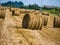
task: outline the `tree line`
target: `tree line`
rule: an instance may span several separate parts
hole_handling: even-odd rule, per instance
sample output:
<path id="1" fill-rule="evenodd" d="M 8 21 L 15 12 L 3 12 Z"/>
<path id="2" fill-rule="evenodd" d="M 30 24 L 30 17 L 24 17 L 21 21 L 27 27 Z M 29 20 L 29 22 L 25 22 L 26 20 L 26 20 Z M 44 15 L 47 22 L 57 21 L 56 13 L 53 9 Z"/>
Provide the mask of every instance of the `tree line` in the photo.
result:
<path id="1" fill-rule="evenodd" d="M 21 8 L 28 9 L 41 10 L 42 8 L 42 11 L 47 11 L 54 14 L 60 14 L 60 7 L 51 6 L 47 6 L 45 5 L 42 7 L 38 6 L 40 5 L 35 4 L 23 5 L 25 4 L 21 1 L 17 2 L 18 1 L 12 2 L 13 1 L 10 1 L 3 3 L 0 5 L 8 7 Z"/>

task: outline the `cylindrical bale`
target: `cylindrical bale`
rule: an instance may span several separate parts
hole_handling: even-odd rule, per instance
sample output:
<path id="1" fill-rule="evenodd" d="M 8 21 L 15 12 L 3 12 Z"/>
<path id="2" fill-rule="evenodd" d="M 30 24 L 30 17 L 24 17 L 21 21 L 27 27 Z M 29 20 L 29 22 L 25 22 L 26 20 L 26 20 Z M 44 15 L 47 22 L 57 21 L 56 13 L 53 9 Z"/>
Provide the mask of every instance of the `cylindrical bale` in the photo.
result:
<path id="1" fill-rule="evenodd" d="M 19 16 L 20 12 L 21 11 L 16 10 L 15 13 L 16 16 Z"/>
<path id="2" fill-rule="evenodd" d="M 0 18 L 4 19 L 5 17 L 5 10 L 0 10 Z"/>
<path id="3" fill-rule="evenodd" d="M 42 27 L 42 17 L 39 16 L 38 18 L 38 15 L 31 14 L 33 15 L 29 14 L 26 14 L 23 19 L 23 28 L 36 29 L 41 29 Z"/>
<path id="4" fill-rule="evenodd" d="M 40 15 L 36 15 L 36 18 L 35 21 L 36 19 L 35 26 L 36 24 L 35 28 L 38 29 L 40 22 Z"/>
<path id="5" fill-rule="evenodd" d="M 44 15 L 42 15 L 43 26 L 47 26 L 48 18 L 48 16 Z"/>
<path id="6" fill-rule="evenodd" d="M 40 20 L 40 15 L 35 15 L 34 18 L 33 22 L 32 20 L 33 24 L 30 25 L 33 25 L 33 29 L 38 29 L 39 28 Z"/>
<path id="7" fill-rule="evenodd" d="M 26 13 L 26 10 L 24 9 L 20 9 L 20 13 Z"/>
<path id="8" fill-rule="evenodd" d="M 59 16 L 55 16 L 54 21 L 54 27 L 59 28 L 60 28 L 60 17 Z"/>
<path id="9" fill-rule="evenodd" d="M 31 28 L 28 26 L 32 26 L 30 24 L 30 15 L 28 14 L 24 14 L 24 16 L 22 20 L 22 27 L 25 28 Z M 21 14 L 21 16 L 22 16 L 22 15 Z M 32 22 L 31 21 L 31 23 L 32 23 Z"/>
<path id="10" fill-rule="evenodd" d="M 34 28 L 35 18 L 34 19 L 35 15 L 32 13 L 30 14 L 29 15 L 29 23 L 28 28 L 33 29 Z"/>
<path id="11" fill-rule="evenodd" d="M 51 14 L 48 18 L 47 27 L 52 27 L 53 29 L 54 25 L 54 16 L 52 15 Z"/>
<path id="12" fill-rule="evenodd" d="M 40 29 L 41 30 L 43 25 L 43 21 L 41 16 L 40 19 L 38 20 L 40 20 L 38 29 Z"/>
<path id="13" fill-rule="evenodd" d="M 30 29 L 41 29 L 42 27 L 42 17 L 41 19 L 39 15 L 39 18 L 37 14 L 36 16 L 35 14 L 34 19 L 32 22 L 34 23 L 30 25 L 33 25 L 33 28 Z M 31 18 L 31 20 L 32 20 L 32 19 Z"/>
<path id="14" fill-rule="evenodd" d="M 29 14 L 21 13 L 20 12 L 20 16 L 16 17 L 18 16 L 12 16 L 12 18 L 14 19 L 10 20 L 14 22 L 14 26 L 11 27 L 22 28 L 28 28 L 29 22 L 30 22 L 30 18 Z M 30 26 L 31 26 L 31 25 L 30 24 Z"/>
<path id="15" fill-rule="evenodd" d="M 12 10 L 12 15 L 15 16 L 19 16 L 20 15 L 20 11 L 18 10 Z"/>
<path id="16" fill-rule="evenodd" d="M 30 19 L 29 26 L 30 29 L 38 29 L 40 20 L 39 21 L 40 17 L 38 15 L 32 14 L 34 15 L 30 15 Z"/>
<path id="17" fill-rule="evenodd" d="M 49 16 L 49 13 L 47 12 L 42 12 L 42 16 L 43 15 Z"/>
<path id="18" fill-rule="evenodd" d="M 32 18 L 31 19 L 31 23 L 32 21 L 30 28 L 33 29 L 35 28 L 35 22 L 36 24 L 35 16 L 34 14 Z"/>
<path id="19" fill-rule="evenodd" d="M 0 19 L 0 27 L 2 27 L 4 20 L 2 19 Z"/>

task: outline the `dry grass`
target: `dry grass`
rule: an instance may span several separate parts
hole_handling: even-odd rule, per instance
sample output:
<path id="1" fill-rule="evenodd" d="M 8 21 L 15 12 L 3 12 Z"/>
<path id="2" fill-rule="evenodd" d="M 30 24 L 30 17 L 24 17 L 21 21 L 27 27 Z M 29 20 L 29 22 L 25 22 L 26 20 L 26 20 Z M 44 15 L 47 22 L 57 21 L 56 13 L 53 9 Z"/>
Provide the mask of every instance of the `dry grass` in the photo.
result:
<path id="1" fill-rule="evenodd" d="M 54 16 L 49 15 L 49 17 L 48 16 L 46 17 L 46 15 L 44 15 L 42 16 L 42 15 L 40 15 L 39 11 L 32 10 L 32 11 L 31 10 L 29 11 L 28 9 L 27 11 L 25 9 L 17 9 L 17 8 L 16 9 L 15 8 L 12 8 L 11 10 L 18 10 L 18 12 L 15 13 L 20 16 L 12 16 L 11 11 L 8 10 L 6 10 L 6 15 L 5 15 L 5 19 L 4 20 L 2 18 L 0 18 L 0 45 L 60 45 L 60 28 L 53 28 Z M 28 20 L 27 20 L 27 17 L 26 18 L 24 18 L 26 15 L 25 14 L 29 14 L 28 16 L 30 17 L 29 23 L 26 29 L 22 28 L 23 26 L 22 26 L 23 23 L 22 22 L 24 21 L 24 24 L 26 24 L 25 26 L 27 25 L 27 22 Z M 57 19 L 56 20 L 59 20 L 56 23 L 58 23 L 58 25 L 60 25 L 60 17 L 59 18 L 57 17 Z M 47 19 L 48 19 L 48 24 L 47 24 Z M 46 24 L 47 25 L 46 27 L 44 25 Z M 31 13 L 31 12 L 34 12 L 34 13 Z M 26 11 L 25 13 L 24 11 Z M 32 30 L 33 28 L 34 30 Z M 44 23 L 46 23 L 44 24 Z M 8 12 L 8 13 L 7 12 Z M 24 12 L 24 13 L 23 12 Z M 27 13 L 26 12 L 27 12 Z M 29 13 L 28 13 L 29 12 Z M 28 18 L 29 19 L 29 18 Z M 44 27 L 43 26 L 44 26 Z M 41 30 L 40 29 L 41 29 Z M 2 37 L 2 38 L 1 38 Z"/>

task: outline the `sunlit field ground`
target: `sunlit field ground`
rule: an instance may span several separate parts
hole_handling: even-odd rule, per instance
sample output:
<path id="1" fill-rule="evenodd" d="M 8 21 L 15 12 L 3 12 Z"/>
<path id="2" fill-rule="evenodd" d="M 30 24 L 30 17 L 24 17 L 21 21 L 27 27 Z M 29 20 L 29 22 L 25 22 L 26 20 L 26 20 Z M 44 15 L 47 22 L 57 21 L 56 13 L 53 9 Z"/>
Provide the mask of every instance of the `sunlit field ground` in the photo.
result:
<path id="1" fill-rule="evenodd" d="M 42 13 L 38 10 L 32 10 L 24 9 L 16 8 L 2 7 L 1 5 L 0 10 L 0 45 L 60 45 L 60 16 L 59 16 L 56 14 L 54 15 L 50 13 L 46 13 L 46 10 L 43 14 L 43 10 Z"/>

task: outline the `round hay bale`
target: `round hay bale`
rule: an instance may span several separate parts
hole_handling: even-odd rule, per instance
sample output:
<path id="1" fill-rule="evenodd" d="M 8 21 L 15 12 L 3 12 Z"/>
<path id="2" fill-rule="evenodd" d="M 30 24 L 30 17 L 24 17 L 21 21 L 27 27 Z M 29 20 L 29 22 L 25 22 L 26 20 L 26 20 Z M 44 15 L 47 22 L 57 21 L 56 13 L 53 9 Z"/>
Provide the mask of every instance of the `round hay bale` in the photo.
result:
<path id="1" fill-rule="evenodd" d="M 4 21 L 3 19 L 0 19 L 0 26 L 2 26 Z"/>
<path id="2" fill-rule="evenodd" d="M 0 18 L 5 19 L 5 10 L 1 11 L 0 9 Z"/>
<path id="3" fill-rule="evenodd" d="M 33 18 L 32 22 L 34 23 L 30 24 L 33 26 L 31 26 L 33 30 L 34 29 L 36 28 L 36 15 L 34 15 Z"/>
<path id="4" fill-rule="evenodd" d="M 32 27 L 31 25 L 31 29 L 41 29 L 42 20 L 41 22 L 40 17 L 41 16 L 35 15 L 34 14 L 33 19 L 31 19 L 33 23 L 31 23 Z"/>
<path id="5" fill-rule="evenodd" d="M 21 11 L 16 10 L 12 10 L 12 15 L 15 16 L 19 16 L 20 12 Z"/>
<path id="6" fill-rule="evenodd" d="M 43 24 L 42 21 L 42 17 L 39 16 L 41 15 L 35 15 L 34 12 L 31 16 L 31 14 L 26 14 L 24 15 L 22 23 L 23 27 L 23 28 L 36 29 L 41 29 Z"/>
<path id="7" fill-rule="evenodd" d="M 29 13 L 30 13 L 30 10 L 27 10 L 24 12 Z"/>
<path id="8" fill-rule="evenodd" d="M 19 16 L 20 12 L 17 10 L 16 10 L 14 15 L 17 16 Z"/>
<path id="9" fill-rule="evenodd" d="M 55 16 L 52 15 L 48 16 L 47 28 L 48 27 L 49 27 L 53 28 L 54 26 L 54 17 Z"/>
<path id="10" fill-rule="evenodd" d="M 38 30 L 39 28 L 41 30 L 43 25 L 42 18 L 41 16 L 40 19 Z"/>
<path id="11" fill-rule="evenodd" d="M 12 15 L 14 16 L 15 15 L 15 11 L 13 9 L 12 11 Z"/>
<path id="12" fill-rule="evenodd" d="M 35 15 L 31 13 L 29 16 L 30 16 L 30 20 L 28 28 L 33 29 L 34 28 L 35 20 Z"/>
<path id="13" fill-rule="evenodd" d="M 54 19 L 54 27 L 59 28 L 60 28 L 60 17 L 59 16 L 55 16 Z"/>
<path id="14" fill-rule="evenodd" d="M 25 9 L 21 9 L 20 12 L 21 13 L 26 13 L 26 10 Z"/>
<path id="15" fill-rule="evenodd" d="M 30 15 L 29 14 L 25 14 L 23 18 L 22 25 L 23 28 L 28 28 L 30 19 Z"/>
<path id="16" fill-rule="evenodd" d="M 36 15 L 36 19 L 35 26 L 36 24 L 35 28 L 38 29 L 40 22 L 40 15 Z"/>
<path id="17" fill-rule="evenodd" d="M 43 26 L 47 26 L 48 18 L 48 16 L 44 15 L 42 15 Z"/>
<path id="18" fill-rule="evenodd" d="M 43 15 L 49 16 L 49 13 L 47 12 L 42 12 L 42 16 Z"/>

